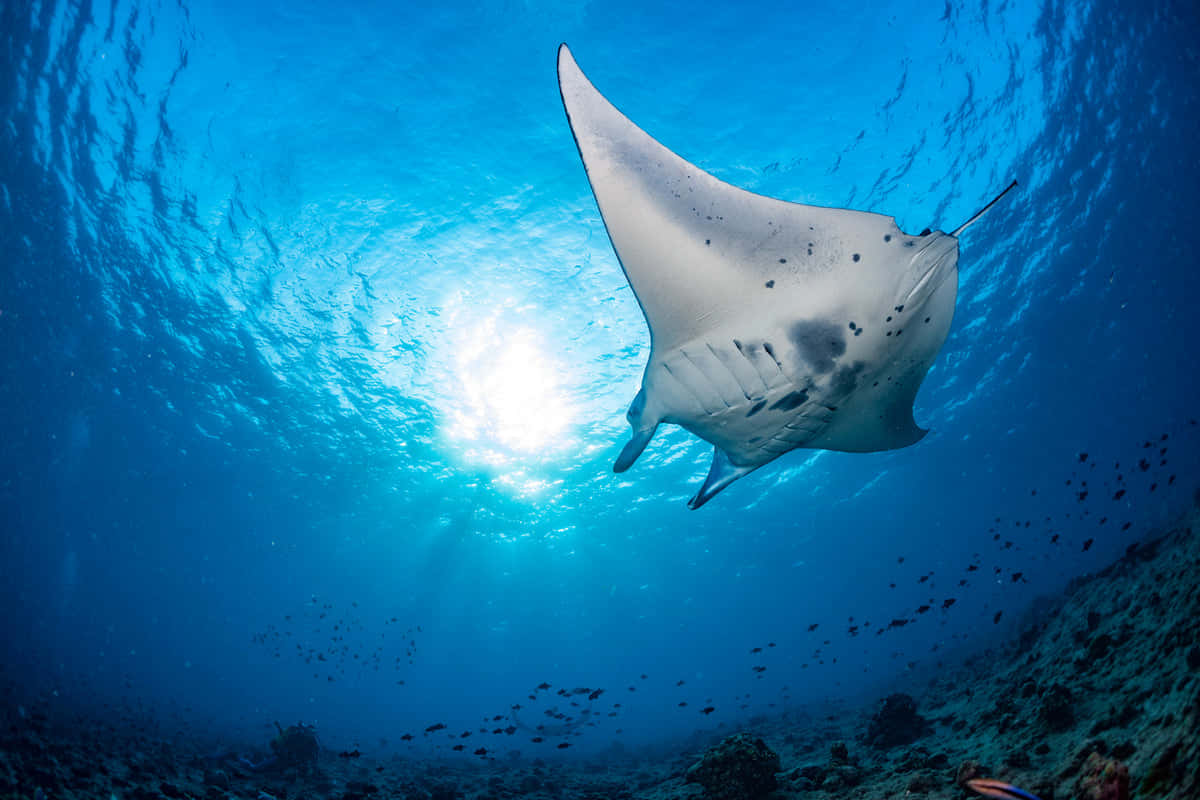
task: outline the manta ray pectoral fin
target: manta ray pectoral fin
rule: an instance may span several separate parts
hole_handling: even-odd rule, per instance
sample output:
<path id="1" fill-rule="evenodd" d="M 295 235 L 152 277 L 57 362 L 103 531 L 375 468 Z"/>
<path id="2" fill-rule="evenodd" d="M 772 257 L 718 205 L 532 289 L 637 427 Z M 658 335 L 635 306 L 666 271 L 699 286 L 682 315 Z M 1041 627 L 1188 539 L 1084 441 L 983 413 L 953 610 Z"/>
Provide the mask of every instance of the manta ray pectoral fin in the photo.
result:
<path id="1" fill-rule="evenodd" d="M 704 483 L 696 496 L 688 502 L 688 507 L 693 510 L 700 508 L 719 492 L 738 479 L 755 470 L 758 466 L 740 466 L 734 465 L 727 454 L 719 447 L 714 447 L 714 453 L 709 472 Z"/>
<path id="2" fill-rule="evenodd" d="M 616 461 L 613 468 L 614 472 L 621 473 L 630 468 L 641 454 L 653 437 L 657 429 L 657 424 L 647 429 L 635 429 L 630 439 L 623 448 Z"/>

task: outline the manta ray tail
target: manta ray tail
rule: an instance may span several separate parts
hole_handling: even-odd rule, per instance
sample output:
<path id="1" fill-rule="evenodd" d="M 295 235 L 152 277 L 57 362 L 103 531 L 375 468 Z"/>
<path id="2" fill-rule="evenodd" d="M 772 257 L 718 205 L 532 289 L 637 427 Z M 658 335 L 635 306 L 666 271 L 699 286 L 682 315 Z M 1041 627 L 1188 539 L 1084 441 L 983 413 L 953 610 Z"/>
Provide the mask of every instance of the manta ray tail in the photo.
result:
<path id="1" fill-rule="evenodd" d="M 980 218 L 1007 193 L 1019 184 L 1014 180 L 1003 190 L 997 196 L 950 235 L 956 238 L 970 226 Z"/>

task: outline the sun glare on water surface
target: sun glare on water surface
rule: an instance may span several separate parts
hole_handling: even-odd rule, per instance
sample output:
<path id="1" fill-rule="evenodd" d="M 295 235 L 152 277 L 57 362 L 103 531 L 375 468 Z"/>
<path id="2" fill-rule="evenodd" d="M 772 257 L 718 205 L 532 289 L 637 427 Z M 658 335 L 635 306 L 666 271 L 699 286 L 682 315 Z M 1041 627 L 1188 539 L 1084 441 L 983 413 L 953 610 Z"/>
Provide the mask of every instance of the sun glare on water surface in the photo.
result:
<path id="1" fill-rule="evenodd" d="M 499 318 L 488 318 L 467 329 L 455 352 L 458 393 L 447 401 L 446 422 L 448 436 L 463 446 L 469 459 L 495 466 L 506 465 L 516 461 L 529 461 L 528 456 L 546 454 L 563 449 L 568 443 L 573 415 L 562 385 L 560 368 L 541 347 L 539 334 L 530 327 L 509 326 Z"/>

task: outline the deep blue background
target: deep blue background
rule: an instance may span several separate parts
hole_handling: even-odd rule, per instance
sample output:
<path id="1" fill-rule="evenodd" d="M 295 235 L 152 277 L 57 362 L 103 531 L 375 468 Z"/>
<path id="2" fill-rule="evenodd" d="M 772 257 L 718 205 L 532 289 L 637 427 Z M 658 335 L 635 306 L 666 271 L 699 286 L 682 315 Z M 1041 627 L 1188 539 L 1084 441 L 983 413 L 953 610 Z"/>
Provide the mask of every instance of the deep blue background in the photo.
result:
<path id="1" fill-rule="evenodd" d="M 653 740 L 739 720 L 784 702 L 869 699 L 898 678 L 928 676 L 942 658 L 1002 636 L 1037 596 L 1112 560 L 1195 489 L 1199 280 L 1193 232 L 1200 175 L 1196 12 L 1187 3 L 890 3 L 877 9 L 736 3 L 710 10 L 664 3 L 329 4 L 259 3 L 10 3 L 0 7 L 0 571 L 5 672 L 22 688 L 87 708 L 111 702 L 257 739 L 273 719 L 317 721 L 326 742 L 389 749 L 409 730 L 419 753 L 449 740 L 418 735 L 436 721 L 456 733 L 522 702 L 530 724 L 555 700 L 525 697 L 534 686 L 606 688 L 580 746 Z M 915 448 L 875 455 L 793 453 L 735 485 L 698 513 L 683 506 L 707 468 L 709 448 L 678 430 L 662 433 L 630 474 L 610 474 L 649 345 L 644 323 L 609 246 L 559 103 L 553 63 L 563 40 L 601 91 L 663 144 L 728 181 L 775 197 L 893 214 L 903 230 L 953 229 L 1014 177 L 1022 186 L 964 236 L 955 326 L 917 401 L 917 421 L 934 432 Z M 1130 492 L 1077 500 L 1079 469 L 1110 479 L 1123 459 Z M 1169 466 L 1130 471 L 1146 440 L 1169 434 Z M 531 748 L 525 737 L 476 737 L 492 749 Z M 852 638 L 849 617 L 873 627 Z M 914 621 L 877 637 L 892 618 Z"/>

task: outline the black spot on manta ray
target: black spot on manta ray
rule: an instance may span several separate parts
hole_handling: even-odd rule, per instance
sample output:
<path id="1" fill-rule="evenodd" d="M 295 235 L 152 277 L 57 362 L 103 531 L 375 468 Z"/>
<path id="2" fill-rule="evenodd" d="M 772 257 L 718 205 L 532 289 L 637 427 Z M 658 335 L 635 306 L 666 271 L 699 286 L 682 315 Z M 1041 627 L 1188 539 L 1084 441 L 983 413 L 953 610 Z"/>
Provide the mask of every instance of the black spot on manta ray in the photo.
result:
<path id="1" fill-rule="evenodd" d="M 803 404 L 808 398 L 807 392 L 803 390 L 791 392 L 778 400 L 770 406 L 771 410 L 776 410 L 791 411 Z"/>
<path id="2" fill-rule="evenodd" d="M 776 282 L 772 279 L 765 282 L 765 287 L 769 289 L 774 288 Z"/>
<path id="3" fill-rule="evenodd" d="M 711 245 L 711 241 L 710 239 L 706 239 L 705 242 L 706 246 Z"/>
<path id="4" fill-rule="evenodd" d="M 786 258 L 780 258 L 779 261 L 780 264 L 786 264 L 787 262 Z"/>
<path id="5" fill-rule="evenodd" d="M 889 234 L 885 234 L 883 238 L 885 242 L 890 242 L 892 238 L 893 237 Z"/>
<path id="6" fill-rule="evenodd" d="M 850 330 L 854 330 L 858 327 L 854 321 L 850 321 L 849 324 L 849 328 Z"/>
<path id="7" fill-rule="evenodd" d="M 830 322 L 813 320 L 796 322 L 789 331 L 789 337 L 801 356 L 812 368 L 816 374 L 826 374 L 833 371 L 836 359 L 843 355 L 846 349 L 845 339 L 841 329 Z"/>
<path id="8" fill-rule="evenodd" d="M 855 262 L 859 262 L 861 258 L 860 254 L 856 253 L 852 254 L 852 260 Z"/>

